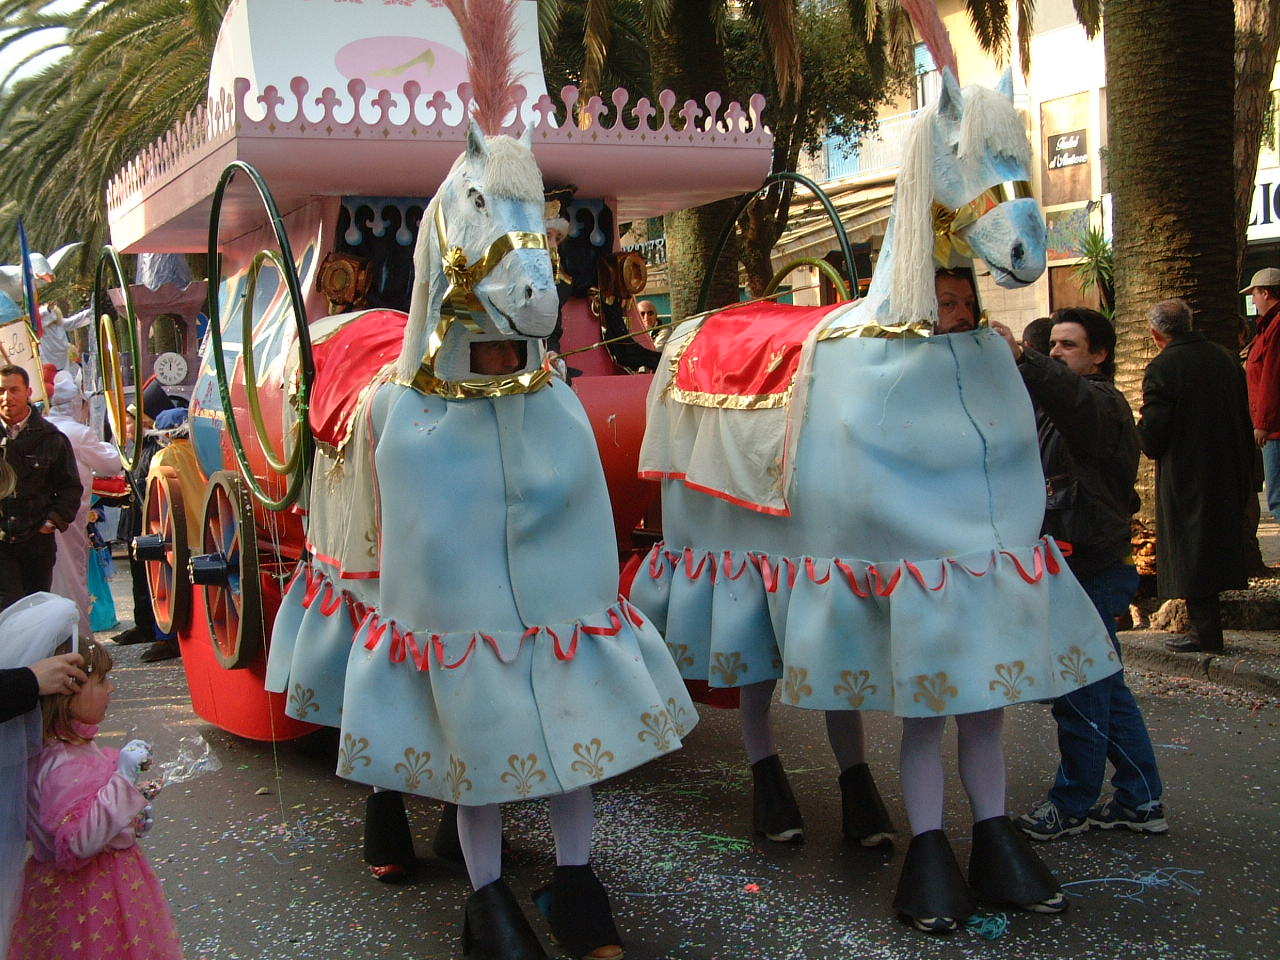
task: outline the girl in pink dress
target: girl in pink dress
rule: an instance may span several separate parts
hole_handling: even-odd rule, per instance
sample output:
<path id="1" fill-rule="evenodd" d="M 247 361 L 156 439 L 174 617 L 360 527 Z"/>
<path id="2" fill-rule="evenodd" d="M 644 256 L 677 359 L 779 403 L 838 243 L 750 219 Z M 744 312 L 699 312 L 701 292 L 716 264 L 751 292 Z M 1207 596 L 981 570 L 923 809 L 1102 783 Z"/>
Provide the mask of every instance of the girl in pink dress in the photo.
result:
<path id="1" fill-rule="evenodd" d="M 113 661 L 96 642 L 81 645 L 89 678 L 76 692 L 42 696 L 45 744 L 30 769 L 28 836 L 35 850 L 25 867 L 21 906 L 13 931 L 8 960 L 49 960 L 74 957 L 80 960 L 181 960 L 181 946 L 161 885 L 135 841 L 151 826 L 150 805 L 136 783 L 140 770 L 149 760 L 149 746 L 141 740 L 132 741 L 121 750 L 100 747 L 93 741 L 115 686 L 108 676 Z"/>

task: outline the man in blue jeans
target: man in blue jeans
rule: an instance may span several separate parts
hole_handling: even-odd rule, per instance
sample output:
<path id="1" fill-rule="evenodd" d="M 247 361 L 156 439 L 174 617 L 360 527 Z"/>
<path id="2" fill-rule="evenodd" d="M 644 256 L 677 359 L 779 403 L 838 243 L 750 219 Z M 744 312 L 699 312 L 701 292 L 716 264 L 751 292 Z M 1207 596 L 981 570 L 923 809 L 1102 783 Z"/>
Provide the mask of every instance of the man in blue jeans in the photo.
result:
<path id="1" fill-rule="evenodd" d="M 1043 532 L 1069 547 L 1068 562 L 1105 623 L 1118 658 L 1121 653 L 1114 623 L 1135 594 L 1139 579 L 1130 561 L 1130 519 L 1139 503 L 1134 489 L 1140 450 L 1130 406 L 1113 382 L 1116 335 L 1110 321 L 1095 311 L 1074 307 L 1053 314 L 1048 355 L 1016 340 L 1004 325 L 991 323 L 1009 343 L 1036 410 L 1041 457 L 1046 477 L 1046 514 Z M 1032 839 L 1051 840 L 1095 828 L 1125 828 L 1142 833 L 1165 833 L 1168 827 L 1161 801 L 1162 784 L 1141 710 L 1120 672 L 1053 701 L 1061 761 L 1047 800 L 1016 821 Z M 1109 760 L 1114 768 L 1112 799 L 1099 803 Z"/>

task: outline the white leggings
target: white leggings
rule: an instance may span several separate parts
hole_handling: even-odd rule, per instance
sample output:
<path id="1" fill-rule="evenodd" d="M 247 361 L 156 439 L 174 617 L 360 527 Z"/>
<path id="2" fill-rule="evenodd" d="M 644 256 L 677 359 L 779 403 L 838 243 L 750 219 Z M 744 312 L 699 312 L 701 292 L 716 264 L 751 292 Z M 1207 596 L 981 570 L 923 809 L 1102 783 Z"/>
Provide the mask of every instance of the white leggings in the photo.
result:
<path id="1" fill-rule="evenodd" d="M 458 826 L 459 838 L 473 889 L 478 890 L 499 879 L 502 871 L 502 837 L 500 804 L 491 804 L 480 806 L 458 806 Z M 557 864 L 562 867 L 588 864 L 593 826 L 593 802 L 590 787 L 584 787 L 572 792 L 552 797 L 549 804 L 551 826 L 555 842 Z"/>
<path id="2" fill-rule="evenodd" d="M 956 716 L 958 760 L 961 779 L 969 798 L 975 822 L 1003 815 L 1005 811 L 1005 770 L 1002 740 L 1003 710 L 995 709 Z M 944 785 L 941 746 L 945 717 L 921 718 L 904 718 L 900 755 L 900 770 L 902 790 L 913 835 L 942 828 Z"/>

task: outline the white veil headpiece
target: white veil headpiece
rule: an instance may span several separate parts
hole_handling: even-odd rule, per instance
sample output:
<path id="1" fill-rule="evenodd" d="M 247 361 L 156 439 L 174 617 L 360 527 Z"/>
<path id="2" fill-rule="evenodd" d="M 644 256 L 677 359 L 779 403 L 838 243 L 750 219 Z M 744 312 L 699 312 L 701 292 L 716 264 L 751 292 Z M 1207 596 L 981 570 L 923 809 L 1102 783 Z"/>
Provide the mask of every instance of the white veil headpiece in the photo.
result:
<path id="1" fill-rule="evenodd" d="M 37 708 L 0 724 L 0 956 L 6 956 L 12 924 L 16 916 L 26 854 L 28 761 L 39 753 L 43 739 L 41 711 Z M 0 669 L 28 667 L 53 655 L 56 648 L 70 638 L 74 649 L 80 613 L 74 601 L 49 593 L 36 593 L 19 600 L 0 613 Z"/>

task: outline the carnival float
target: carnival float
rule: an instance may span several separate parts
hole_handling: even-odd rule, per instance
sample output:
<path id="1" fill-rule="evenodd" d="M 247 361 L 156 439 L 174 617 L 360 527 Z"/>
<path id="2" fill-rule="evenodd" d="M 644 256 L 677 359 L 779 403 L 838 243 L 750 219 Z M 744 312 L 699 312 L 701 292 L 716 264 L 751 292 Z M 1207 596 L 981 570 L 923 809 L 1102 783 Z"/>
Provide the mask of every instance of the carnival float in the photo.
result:
<path id="1" fill-rule="evenodd" d="M 212 58 L 208 102 L 121 170 L 106 192 L 112 243 L 100 258 L 94 305 L 112 435 L 124 438 L 128 382 L 146 380 L 135 304 L 119 256 L 139 252 L 207 254 L 209 324 L 190 401 L 190 438 L 165 451 L 146 479 L 144 532 L 134 549 L 147 565 L 157 623 L 178 634 L 193 707 L 204 720 L 241 737 L 272 741 L 301 737 L 315 726 L 286 710 L 287 695 L 265 690 L 267 649 L 282 594 L 311 558 L 325 555 L 308 536 L 308 485 L 315 458 L 340 463 L 361 393 L 374 373 L 398 355 L 413 284 L 413 252 L 425 209 L 468 139 L 466 49 L 455 21 L 439 4 L 361 6 L 316 0 L 235 0 L 228 8 Z M 656 485 L 637 477 L 638 456 L 656 351 L 635 319 L 634 294 L 644 287 L 644 260 L 619 251 L 618 224 L 757 190 L 769 171 L 772 144 L 759 95 L 743 105 L 710 93 L 701 104 L 662 92 L 655 102 L 620 89 L 581 104 L 574 86 L 547 93 L 538 50 L 535 2 L 520 0 L 516 5 L 521 97 L 503 132 L 528 135 L 546 187 L 546 226 L 556 257 L 560 323 L 551 341 L 592 424 L 606 475 L 621 559 L 635 567 L 657 537 Z M 313 585 L 307 604 L 360 616 L 359 575 Z M 126 463 L 140 455 L 140 437 L 120 444 Z M 276 25 L 306 20 L 307 31 L 285 37 Z"/>

